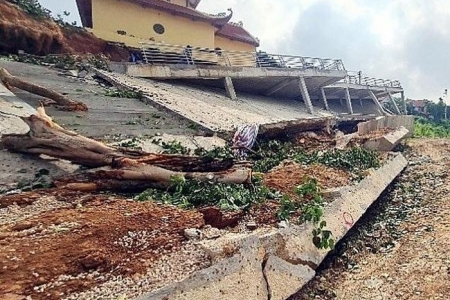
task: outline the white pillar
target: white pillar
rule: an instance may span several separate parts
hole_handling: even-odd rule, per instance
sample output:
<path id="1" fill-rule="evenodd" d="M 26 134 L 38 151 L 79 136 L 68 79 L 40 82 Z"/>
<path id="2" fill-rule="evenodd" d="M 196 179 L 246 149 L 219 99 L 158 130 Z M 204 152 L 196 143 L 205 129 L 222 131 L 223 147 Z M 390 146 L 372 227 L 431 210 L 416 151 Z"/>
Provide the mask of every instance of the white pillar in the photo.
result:
<path id="1" fill-rule="evenodd" d="M 310 114 L 314 114 L 314 110 L 310 97 L 305 80 L 303 76 L 301 76 L 299 81 L 299 85 L 302 96 L 303 99 L 307 109 Z"/>
<path id="2" fill-rule="evenodd" d="M 226 77 L 224 78 L 224 82 L 226 93 L 226 94 L 229 98 L 233 100 L 237 100 L 237 96 L 235 90 L 231 77 Z"/>
<path id="3" fill-rule="evenodd" d="M 401 115 L 402 114 L 396 102 L 395 103 L 395 99 L 392 96 L 390 92 L 388 92 L 388 96 L 390 101 L 393 105 L 396 113 L 399 115 Z"/>
<path id="4" fill-rule="evenodd" d="M 350 93 L 348 87 L 346 87 L 345 90 L 346 102 L 348 113 L 351 115 L 353 115 L 353 109 L 351 101 Z"/>
<path id="5" fill-rule="evenodd" d="M 378 99 L 374 93 L 369 89 L 368 88 L 368 92 L 373 101 L 378 108 L 381 114 L 383 115 L 387 115 L 387 114 L 384 110 L 380 103 L 379 103 Z"/>
<path id="6" fill-rule="evenodd" d="M 326 95 L 324 88 L 322 87 L 321 89 L 320 87 L 322 99 L 324 106 L 324 108 L 328 111 L 330 111 Z"/>

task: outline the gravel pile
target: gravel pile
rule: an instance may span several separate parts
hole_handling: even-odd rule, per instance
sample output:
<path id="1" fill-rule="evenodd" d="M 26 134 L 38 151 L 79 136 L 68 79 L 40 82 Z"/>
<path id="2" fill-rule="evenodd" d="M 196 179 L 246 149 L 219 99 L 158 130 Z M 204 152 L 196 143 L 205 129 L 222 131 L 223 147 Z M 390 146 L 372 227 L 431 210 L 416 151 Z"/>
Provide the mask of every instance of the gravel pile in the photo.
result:
<path id="1" fill-rule="evenodd" d="M 209 267 L 211 263 L 207 255 L 197 246 L 191 241 L 185 243 L 179 251 L 164 255 L 153 263 L 145 274 L 136 274 L 132 277 L 114 276 L 109 280 L 85 292 L 71 295 L 64 299 L 69 300 L 113 299 L 131 299 L 162 287 L 174 282 L 180 281 L 196 271 Z"/>

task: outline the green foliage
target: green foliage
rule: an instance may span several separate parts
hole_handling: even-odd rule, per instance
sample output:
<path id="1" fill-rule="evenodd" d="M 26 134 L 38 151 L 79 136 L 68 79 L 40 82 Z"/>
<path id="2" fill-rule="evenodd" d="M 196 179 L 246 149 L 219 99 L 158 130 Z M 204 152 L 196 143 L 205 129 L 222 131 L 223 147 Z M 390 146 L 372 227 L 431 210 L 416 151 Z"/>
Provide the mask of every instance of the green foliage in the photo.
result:
<path id="1" fill-rule="evenodd" d="M 291 159 L 302 164 L 311 164 L 318 163 L 335 168 L 353 172 L 373 168 L 377 168 L 380 166 L 378 153 L 357 147 L 352 148 L 348 150 L 343 150 L 317 151 L 310 153 L 305 152 L 303 149 L 299 148 L 288 142 L 284 143 L 276 140 L 272 140 L 261 144 L 255 149 L 255 153 L 250 155 L 249 158 L 254 161 L 254 170 L 258 172 L 267 172 L 274 167 L 278 165 L 285 159 Z"/>
<path id="2" fill-rule="evenodd" d="M 328 230 L 324 230 L 327 224 L 326 221 L 322 221 L 317 228 L 313 229 L 312 233 L 313 235 L 313 242 L 316 247 L 320 249 L 333 249 L 335 245 L 335 241 L 332 237 L 332 232 Z"/>
<path id="3" fill-rule="evenodd" d="M 293 147 L 292 143 L 288 142 L 284 143 L 277 140 L 269 140 L 271 141 L 261 143 L 255 147 L 255 153 L 251 153 L 248 158 L 254 162 L 254 170 L 257 172 L 267 172 L 276 166 L 277 166 L 284 160 L 290 158 L 294 154 Z"/>
<path id="4" fill-rule="evenodd" d="M 129 98 L 140 99 L 144 96 L 143 95 L 142 91 L 126 90 L 115 89 L 111 90 L 107 90 L 105 94 L 105 96 L 111 97 L 124 98 Z"/>
<path id="5" fill-rule="evenodd" d="M 141 201 L 153 200 L 161 203 L 175 205 L 184 208 L 188 208 L 209 205 L 217 205 L 221 210 L 247 209 L 253 204 L 263 203 L 266 199 L 270 198 L 279 197 L 279 195 L 269 190 L 262 182 L 261 178 L 254 178 L 254 184 L 249 186 L 238 184 L 230 184 L 211 182 L 201 182 L 194 180 L 186 180 L 183 176 L 172 177 L 170 186 L 166 191 L 162 191 L 153 189 L 149 189 L 138 195 L 135 199 Z"/>
<path id="6" fill-rule="evenodd" d="M 283 195 L 280 201 L 281 206 L 280 207 L 277 211 L 276 215 L 279 220 L 287 220 L 290 218 L 291 214 L 295 212 L 298 208 L 298 205 L 294 202 L 291 199 L 288 195 Z"/>
<path id="7" fill-rule="evenodd" d="M 323 199 L 320 194 L 320 190 L 316 179 L 312 178 L 307 178 L 304 184 L 296 187 L 296 193 L 299 197 L 304 199 L 307 202 L 301 205 L 302 201 L 296 202 L 292 201 L 289 197 L 285 196 L 281 199 L 281 205 L 277 213 L 277 217 L 282 220 L 286 220 L 290 218 L 291 214 L 300 208 L 302 211 L 300 223 L 307 221 L 311 222 L 317 227 L 312 230 L 313 238 L 313 242 L 316 247 L 320 249 L 333 249 L 335 244 L 331 231 L 325 229 L 326 225 L 326 221 L 322 220 L 323 214 Z"/>
<path id="8" fill-rule="evenodd" d="M 442 138 L 446 138 L 450 137 L 450 121 L 434 122 L 423 118 L 419 118 L 415 120 L 414 135 L 416 137 L 423 137 Z"/>
<path id="9" fill-rule="evenodd" d="M 130 140 L 126 141 L 124 141 L 120 143 L 119 144 L 120 147 L 128 148 L 132 148 L 134 149 L 139 148 L 139 144 L 140 140 L 138 138 L 134 137 Z"/>
<path id="10" fill-rule="evenodd" d="M 34 17 L 44 19 L 50 19 L 51 17 L 51 11 L 45 8 L 36 0 L 8 0 L 8 1 L 17 5 L 28 14 Z"/>
<path id="11" fill-rule="evenodd" d="M 176 154 L 189 155 L 191 151 L 190 149 L 184 146 L 179 142 L 174 140 L 173 141 L 165 142 L 160 139 L 156 139 L 152 141 L 152 143 L 159 146 L 163 148 L 162 154 Z"/>
<path id="12" fill-rule="evenodd" d="M 380 165 L 379 155 L 376 151 L 371 151 L 358 147 L 354 147 L 348 150 L 339 150 L 335 149 L 325 152 L 317 151 L 310 154 L 301 154 L 296 156 L 294 160 L 300 163 L 312 164 L 313 163 L 319 163 L 333 168 L 346 170 L 351 172 L 355 172 L 372 168 L 378 168 Z"/>
<path id="13" fill-rule="evenodd" d="M 196 149 L 195 148 L 194 154 L 198 156 L 213 158 L 220 159 L 230 159 L 234 158 L 233 152 L 231 148 L 228 146 L 224 146 L 226 147 L 215 147 L 211 150 L 207 150 L 201 147 Z"/>

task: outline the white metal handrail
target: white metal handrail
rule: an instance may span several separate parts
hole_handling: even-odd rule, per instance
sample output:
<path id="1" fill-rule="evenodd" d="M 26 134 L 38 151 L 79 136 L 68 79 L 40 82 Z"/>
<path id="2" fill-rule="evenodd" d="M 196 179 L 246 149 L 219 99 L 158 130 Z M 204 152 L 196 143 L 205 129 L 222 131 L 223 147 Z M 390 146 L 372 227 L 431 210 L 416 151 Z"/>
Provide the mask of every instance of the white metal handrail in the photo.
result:
<path id="1" fill-rule="evenodd" d="M 371 86 L 384 87 L 402 88 L 401 83 L 397 80 L 382 79 L 363 76 L 361 72 L 348 72 L 348 74 L 345 79 L 344 78 L 341 82 L 352 84 Z"/>
<path id="2" fill-rule="evenodd" d="M 174 45 L 161 43 L 141 43 L 141 47 L 142 61 L 147 64 L 160 65 L 168 64 L 185 65 L 218 65 L 234 67 L 240 67 L 244 66 L 266 68 L 283 68 L 306 69 L 346 71 L 341 59 L 327 59 L 297 56 L 287 55 L 271 54 L 261 51 L 255 52 L 229 51 L 218 49 Z"/>

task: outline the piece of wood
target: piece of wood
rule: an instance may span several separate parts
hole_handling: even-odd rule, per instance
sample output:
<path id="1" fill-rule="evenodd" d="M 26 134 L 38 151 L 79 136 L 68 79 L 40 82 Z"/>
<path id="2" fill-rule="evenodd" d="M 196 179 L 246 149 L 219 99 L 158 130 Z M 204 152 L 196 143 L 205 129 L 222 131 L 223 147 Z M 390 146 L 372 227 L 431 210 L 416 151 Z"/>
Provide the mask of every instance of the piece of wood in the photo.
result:
<path id="1" fill-rule="evenodd" d="M 10 74 L 6 69 L 0 67 L 0 80 L 10 91 L 12 86 L 13 87 L 50 99 L 54 101 L 58 107 L 63 110 L 74 111 L 86 111 L 88 110 L 87 106 L 83 103 L 75 101 L 57 92 L 47 88 L 40 86 L 36 84 L 30 83 L 23 80 Z"/>
<path id="2" fill-rule="evenodd" d="M 244 162 L 236 163 L 231 159 L 222 160 L 213 158 L 181 155 L 170 155 L 147 153 L 141 151 L 122 149 L 117 149 L 107 146 L 102 143 L 67 130 L 54 123 L 50 117 L 46 115 L 44 108 L 40 107 L 37 114 L 22 118 L 31 129 L 27 134 L 15 134 L 3 135 L 1 139 L 4 148 L 17 152 L 37 154 L 42 154 L 63 159 L 95 169 L 58 179 L 55 182 L 58 187 L 71 190 L 88 191 L 111 190 L 129 190 L 144 189 L 149 187 L 156 188 L 167 188 L 171 183 L 172 178 L 176 176 L 201 181 L 242 184 L 251 182 L 252 174 L 252 163 Z"/>

